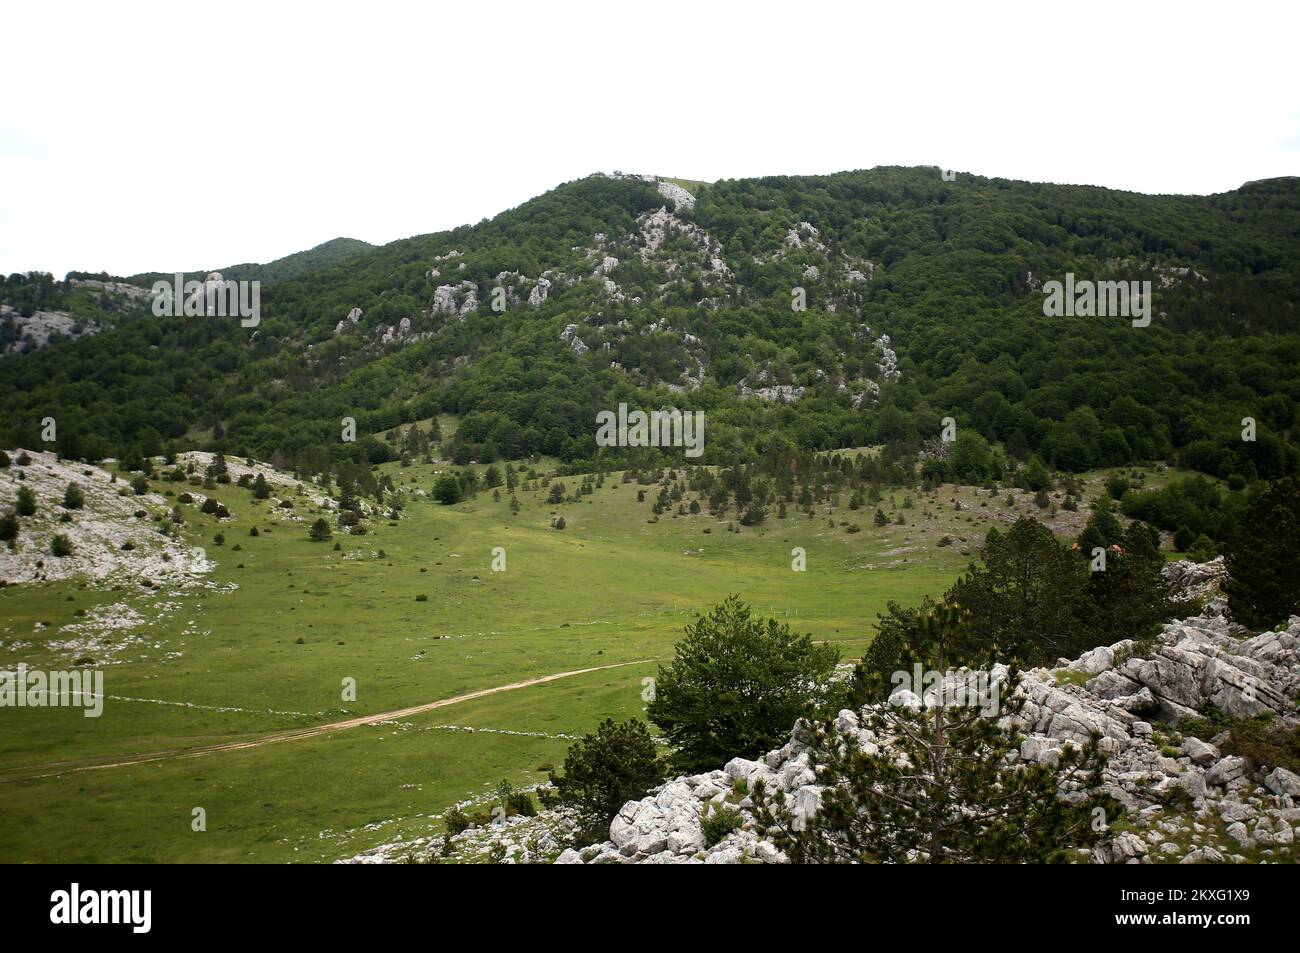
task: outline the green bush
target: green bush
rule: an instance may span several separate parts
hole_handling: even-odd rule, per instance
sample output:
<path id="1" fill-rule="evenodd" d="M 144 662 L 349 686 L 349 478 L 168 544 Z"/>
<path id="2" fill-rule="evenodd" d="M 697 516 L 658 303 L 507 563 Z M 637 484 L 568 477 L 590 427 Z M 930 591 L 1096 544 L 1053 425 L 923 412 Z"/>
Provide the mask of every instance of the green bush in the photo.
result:
<path id="1" fill-rule="evenodd" d="M 730 833 L 741 828 L 744 822 L 741 814 L 738 810 L 723 804 L 705 804 L 701 814 L 700 823 L 706 846 L 713 847 Z"/>
<path id="2" fill-rule="evenodd" d="M 749 606 L 733 595 L 685 628 L 685 637 L 676 644 L 674 662 L 658 671 L 655 696 L 646 709 L 649 718 L 660 727 L 677 750 L 678 765 L 686 770 L 707 769 L 737 756 L 753 757 L 781 744 L 808 704 L 821 702 L 828 693 L 839 656 L 834 647 L 814 644 L 810 636 L 793 633 L 788 624 L 752 617 Z"/>
<path id="3" fill-rule="evenodd" d="M 606 839 L 610 822 L 627 801 L 640 798 L 651 788 L 662 782 L 666 774 L 655 743 L 644 723 L 634 719 L 619 724 L 608 718 L 593 733 L 589 733 L 569 748 L 563 766 L 563 775 L 550 770 L 549 779 L 552 790 L 542 792 L 543 804 L 548 807 L 564 806 L 574 812 L 577 820 L 576 842 L 587 842 Z"/>
<path id="4" fill-rule="evenodd" d="M 457 806 L 453 806 L 444 815 L 444 821 L 446 828 L 448 834 L 453 836 L 464 832 L 470 825 L 470 819 L 462 809 Z"/>

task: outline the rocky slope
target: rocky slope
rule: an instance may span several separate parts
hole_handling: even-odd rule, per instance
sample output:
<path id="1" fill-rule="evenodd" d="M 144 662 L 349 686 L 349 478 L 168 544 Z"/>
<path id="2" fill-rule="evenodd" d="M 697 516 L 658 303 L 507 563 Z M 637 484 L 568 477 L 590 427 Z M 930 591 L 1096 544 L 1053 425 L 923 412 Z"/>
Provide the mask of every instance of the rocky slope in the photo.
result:
<path id="1" fill-rule="evenodd" d="M 661 385 L 673 393 L 695 391 L 714 378 L 709 347 L 688 326 L 695 317 L 683 308 L 674 320 L 642 316 L 634 310 L 643 304 L 670 305 L 689 287 L 692 309 L 713 311 L 749 300 L 720 241 L 688 218 L 697 199 L 684 187 L 650 176 L 615 173 L 613 177 L 643 180 L 654 184 L 666 204 L 637 216 L 633 231 L 621 233 L 594 232 L 586 242 L 569 249 L 578 256 L 576 268 L 545 270 L 534 278 L 517 271 L 500 271 L 488 285 L 468 279 L 465 253 L 455 249 L 433 257 L 423 277 L 431 292 L 426 309 L 403 317 L 396 323 L 362 328 L 363 309 L 354 306 L 334 327 L 334 336 L 350 335 L 369 353 L 377 354 L 452 333 L 475 312 L 482 310 L 540 309 L 549 300 L 572 289 L 588 288 L 591 304 L 577 321 L 567 322 L 558 333 L 559 342 L 574 355 L 618 372 L 640 387 Z M 837 351 L 820 354 L 822 366 L 795 375 L 782 358 L 756 356 L 754 371 L 733 386 L 738 397 L 772 403 L 797 402 L 819 385 L 833 385 L 836 393 L 849 395 L 855 408 L 875 399 L 883 382 L 899 378 L 898 356 L 889 337 L 860 322 Z M 826 245 L 817 226 L 800 221 L 765 255 L 752 258 L 758 265 L 790 260 L 802 276 L 799 291 L 814 295 L 830 312 L 843 311 L 859 316 L 863 292 L 876 275 L 877 264 L 840 253 Z"/>
<path id="2" fill-rule="evenodd" d="M 203 549 L 158 532 L 165 525 L 172 504 L 156 491 L 137 496 L 123 479 L 100 467 L 60 459 L 53 453 L 14 448 L 6 452 L 15 463 L 0 469 L 0 512 L 11 511 L 21 486 L 30 489 L 36 497 L 36 513 L 19 517 L 19 535 L 12 545 L 0 546 L 0 583 L 17 584 L 83 577 L 99 588 L 121 583 L 179 586 L 194 584 L 213 568 Z M 69 484 L 80 486 L 86 500 L 81 508 L 69 510 L 61 505 Z M 72 545 L 72 554 L 60 558 L 51 554 L 54 537 L 65 536 Z M 31 463 L 20 466 L 24 453 Z"/>
<path id="3" fill-rule="evenodd" d="M 1300 830 L 1300 777 L 1282 767 L 1262 772 L 1244 758 L 1221 752 L 1227 732 L 1204 739 L 1178 732 L 1178 722 L 1215 710 L 1230 717 L 1276 716 L 1280 723 L 1295 726 L 1295 703 L 1300 691 L 1300 616 L 1275 631 L 1252 636 L 1225 618 L 1223 599 L 1214 596 L 1199 615 L 1166 624 L 1150 652 L 1138 656 L 1131 641 L 1098 648 L 1056 668 L 1026 672 L 1019 689 L 1028 697 L 1019 717 L 1024 739 L 1017 757 L 1023 761 L 1049 762 L 1096 731 L 1110 757 L 1105 774 L 1106 788 L 1127 810 L 1111 837 L 1079 860 L 1101 863 L 1293 861 L 1294 842 Z M 717 771 L 671 780 L 641 800 L 627 803 L 612 823 L 608 842 L 561 853 L 559 863 L 781 863 L 786 858 L 755 831 L 748 792 L 758 780 L 784 791 L 795 814 L 815 813 L 822 793 L 808 764 L 804 733 L 797 727 L 787 744 L 756 761 L 736 758 Z M 745 819 L 745 826 L 708 847 L 700 826 L 701 813 L 708 804 L 733 804 Z M 1183 594 L 1213 592 L 1223 565 L 1178 563 L 1166 575 Z M 861 727 L 860 713 L 846 710 L 839 714 L 838 728 L 865 746 L 881 742 Z"/>

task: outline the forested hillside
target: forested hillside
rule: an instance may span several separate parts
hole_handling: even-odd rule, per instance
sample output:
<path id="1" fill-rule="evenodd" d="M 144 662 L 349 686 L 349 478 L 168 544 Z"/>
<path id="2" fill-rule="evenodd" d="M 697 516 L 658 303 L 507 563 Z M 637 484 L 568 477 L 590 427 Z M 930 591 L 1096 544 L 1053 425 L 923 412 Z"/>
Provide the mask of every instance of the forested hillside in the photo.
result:
<path id="1" fill-rule="evenodd" d="M 960 176 L 948 182 L 933 168 L 882 168 L 827 176 L 721 181 L 687 193 L 665 182 L 598 175 L 571 182 L 486 222 L 365 250 L 348 246 L 344 262 L 315 255 L 304 272 L 263 288 L 261 323 L 251 330 L 229 319 L 154 317 L 144 303 L 97 334 L 0 360 L 0 444 L 37 446 L 41 418 L 57 417 L 59 452 L 89 459 L 198 447 L 323 468 L 332 460 L 388 460 L 395 452 L 380 440 L 339 441 L 340 418 L 353 416 L 364 435 L 446 412 L 462 417 L 451 452 L 459 462 L 549 454 L 576 465 L 596 458 L 594 415 L 617 404 L 703 409 L 709 416 L 704 463 L 776 461 L 817 450 L 885 443 L 893 457 L 914 456 L 938 437 L 944 416 L 984 439 L 962 458 L 960 478 L 975 484 L 1036 457 L 1045 466 L 1075 473 L 1097 466 L 1169 461 L 1243 484 L 1296 471 L 1300 354 L 1295 311 L 1300 283 L 1300 179 L 1267 180 L 1212 197 L 1158 196 Z M 1154 320 L 1146 328 L 1117 317 L 1044 318 L 1042 285 L 1067 273 L 1094 280 L 1151 280 Z M 76 311 L 76 297 L 46 276 L 12 276 L 3 298 L 18 307 L 38 293 Z M 1258 421 L 1255 441 L 1240 439 L 1245 417 Z M 606 449 L 608 463 L 646 454 Z"/>

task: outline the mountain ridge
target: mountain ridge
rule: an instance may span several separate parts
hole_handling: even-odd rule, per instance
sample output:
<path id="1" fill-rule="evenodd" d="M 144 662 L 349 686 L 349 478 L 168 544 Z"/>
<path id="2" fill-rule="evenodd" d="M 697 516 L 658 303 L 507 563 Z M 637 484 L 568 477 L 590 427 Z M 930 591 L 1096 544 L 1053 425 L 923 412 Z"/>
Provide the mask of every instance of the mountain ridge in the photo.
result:
<path id="1" fill-rule="evenodd" d="M 891 443 L 914 455 L 948 416 L 1022 461 L 1033 455 L 1062 470 L 1191 456 L 1197 470 L 1252 479 L 1294 468 L 1300 339 L 1292 333 L 1300 286 L 1300 187 L 1286 178 L 1213 197 L 1145 196 L 1090 187 L 1025 184 L 960 174 L 949 183 L 933 168 L 880 167 L 868 171 L 719 181 L 698 189 L 687 208 L 641 177 L 594 175 L 568 182 L 478 224 L 400 240 L 280 281 L 266 289 L 258 328 L 144 316 L 113 321 L 99 335 L 8 358 L 0 369 L 0 395 L 18 410 L 3 436 L 12 445 L 37 443 L 32 421 L 65 407 L 62 453 L 119 456 L 173 445 L 295 459 L 316 469 L 341 460 L 378 462 L 386 451 L 374 441 L 338 442 L 337 421 L 351 415 L 368 434 L 444 412 L 464 419 L 451 453 L 457 462 L 542 453 L 573 463 L 595 458 L 594 414 L 619 402 L 709 410 L 712 459 L 756 459 L 778 444 L 808 451 Z M 1043 319 L 1042 283 L 1069 271 L 1085 278 L 1152 281 L 1155 321 L 1139 334 L 1124 321 Z M 1236 431 L 1245 416 L 1268 422 L 1258 442 L 1243 447 Z M 89 413 L 70 413 L 89 396 Z"/>

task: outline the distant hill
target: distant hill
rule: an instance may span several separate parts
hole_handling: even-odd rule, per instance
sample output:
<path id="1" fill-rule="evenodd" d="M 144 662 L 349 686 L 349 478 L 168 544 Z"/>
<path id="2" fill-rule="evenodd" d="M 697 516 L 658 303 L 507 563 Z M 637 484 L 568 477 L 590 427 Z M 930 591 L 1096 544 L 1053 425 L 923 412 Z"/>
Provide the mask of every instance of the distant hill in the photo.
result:
<path id="1" fill-rule="evenodd" d="M 243 263 L 219 268 L 195 270 L 187 273 L 197 275 L 218 271 L 228 280 L 257 280 L 267 284 L 298 277 L 306 273 L 345 262 L 364 252 L 372 250 L 375 246 L 357 239 L 339 237 L 304 251 L 294 253 L 268 263 Z M 147 285 L 160 278 L 169 278 L 171 274 L 154 272 L 134 275 L 127 279 L 131 283 Z"/>

